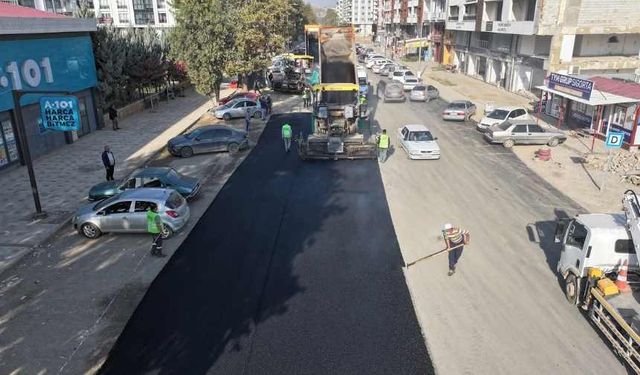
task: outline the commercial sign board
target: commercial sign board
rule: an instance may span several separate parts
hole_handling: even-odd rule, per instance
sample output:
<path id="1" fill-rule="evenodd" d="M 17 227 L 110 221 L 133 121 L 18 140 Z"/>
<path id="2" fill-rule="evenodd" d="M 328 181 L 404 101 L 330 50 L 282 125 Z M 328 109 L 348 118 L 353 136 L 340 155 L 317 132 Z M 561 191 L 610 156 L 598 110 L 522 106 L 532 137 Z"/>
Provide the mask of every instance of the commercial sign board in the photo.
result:
<path id="1" fill-rule="evenodd" d="M 554 73 L 550 73 L 547 86 L 552 89 L 577 97 L 587 100 L 590 100 L 591 95 L 594 88 L 594 82 L 570 76 Z"/>
<path id="2" fill-rule="evenodd" d="M 5 40 L 0 42 L 0 98 L 0 112 L 12 109 L 14 105 L 12 99 L 11 90 L 35 91 L 39 90 L 62 91 L 75 92 L 96 86 L 96 71 L 90 36 L 78 36 L 75 37 Z M 22 99 L 21 104 L 26 105 L 38 102 L 39 95 L 25 95 Z"/>
<path id="3" fill-rule="evenodd" d="M 80 119 L 78 101 L 75 96 L 44 96 L 40 98 L 40 107 L 42 126 L 46 129 L 58 131 L 75 131 L 79 130 Z"/>
<path id="4" fill-rule="evenodd" d="M 624 133 L 620 132 L 615 132 L 611 131 L 607 133 L 606 140 L 606 147 L 609 148 L 621 148 L 624 140 Z"/>

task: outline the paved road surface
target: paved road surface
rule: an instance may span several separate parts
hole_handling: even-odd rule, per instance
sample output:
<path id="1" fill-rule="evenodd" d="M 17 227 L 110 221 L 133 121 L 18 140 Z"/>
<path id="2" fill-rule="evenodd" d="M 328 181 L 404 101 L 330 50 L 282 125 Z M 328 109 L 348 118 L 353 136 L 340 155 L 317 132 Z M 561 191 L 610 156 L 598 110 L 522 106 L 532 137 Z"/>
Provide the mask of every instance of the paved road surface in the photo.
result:
<path id="1" fill-rule="evenodd" d="M 285 115 L 272 119 L 258 145 L 230 179 L 196 227 L 154 282 L 115 345 L 101 372 L 105 374 L 167 373 L 258 374 L 424 374 L 433 372 L 401 269 L 402 259 L 389 213 L 377 163 L 373 161 L 335 162 L 301 162 L 295 153 L 285 155 L 280 139 L 280 125 L 285 119 L 291 122 L 297 135 L 302 123 L 308 123 L 309 115 Z"/>
<path id="2" fill-rule="evenodd" d="M 433 131 L 442 150 L 442 158 L 437 161 L 408 160 L 404 150 L 397 148 L 381 168 L 385 191 L 403 255 L 407 263 L 444 246 L 439 237 L 441 225 L 449 221 L 471 230 L 471 244 L 467 246 L 454 276 L 447 277 L 447 257 L 443 256 L 419 263 L 409 268 L 407 276 L 419 320 L 426 334 L 427 345 L 436 371 L 443 374 L 512 374 L 625 373 L 623 366 L 577 308 L 567 303 L 555 272 L 561 249 L 553 240 L 556 215 L 573 215 L 582 209 L 531 171 L 510 151 L 501 146 L 487 144 L 471 123 L 445 122 L 439 118 L 446 103 L 440 100 L 431 103 L 383 103 L 376 107 L 374 115 L 377 126 L 386 128 L 395 144 L 396 129 L 405 124 L 425 124 Z"/>

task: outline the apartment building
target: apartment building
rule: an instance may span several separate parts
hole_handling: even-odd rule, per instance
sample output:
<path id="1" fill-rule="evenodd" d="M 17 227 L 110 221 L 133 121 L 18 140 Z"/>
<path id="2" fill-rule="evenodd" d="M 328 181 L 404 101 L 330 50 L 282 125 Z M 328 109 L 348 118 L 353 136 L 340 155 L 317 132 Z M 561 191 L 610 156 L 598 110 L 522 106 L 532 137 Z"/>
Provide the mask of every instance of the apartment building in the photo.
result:
<path id="1" fill-rule="evenodd" d="M 377 29 L 378 5 L 378 0 L 352 0 L 351 11 L 351 23 L 355 28 L 357 33 L 367 36 L 374 34 Z"/>
<path id="2" fill-rule="evenodd" d="M 76 0 L 0 0 L 0 2 L 27 7 L 39 10 L 68 16 L 72 16 L 78 9 L 78 5 Z"/>
<path id="3" fill-rule="evenodd" d="M 424 0 L 381 0 L 382 14 L 384 19 L 383 24 L 387 35 L 397 40 L 414 38 L 420 35 L 420 26 L 422 22 Z"/>
<path id="4" fill-rule="evenodd" d="M 524 91 L 537 92 L 536 86 L 541 86 L 550 72 L 584 76 L 603 75 L 613 77 L 632 78 L 640 66 L 640 5 L 624 0 L 448 0 L 446 25 L 451 43 L 451 53 L 442 62 L 457 65 L 460 71 L 514 92 Z"/>
<path id="5" fill-rule="evenodd" d="M 338 20 L 341 25 L 346 25 L 351 24 L 352 14 L 352 6 L 353 0 L 337 0 L 336 8 L 336 12 L 338 17 Z"/>
<path id="6" fill-rule="evenodd" d="M 95 14 L 100 24 L 108 24 L 117 27 L 145 27 L 168 28 L 175 26 L 175 22 L 169 0 L 94 0 L 93 3 Z"/>

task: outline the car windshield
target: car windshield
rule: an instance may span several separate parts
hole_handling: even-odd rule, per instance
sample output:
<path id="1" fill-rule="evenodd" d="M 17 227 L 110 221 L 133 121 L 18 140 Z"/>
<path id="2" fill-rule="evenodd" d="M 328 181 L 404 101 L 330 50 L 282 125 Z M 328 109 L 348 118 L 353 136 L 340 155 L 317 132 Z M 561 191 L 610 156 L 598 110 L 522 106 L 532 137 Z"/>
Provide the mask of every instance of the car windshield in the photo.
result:
<path id="1" fill-rule="evenodd" d="M 428 131 L 415 131 L 410 133 L 409 137 L 409 141 L 418 141 L 416 142 L 432 141 L 434 140 L 432 134 Z"/>
<path id="2" fill-rule="evenodd" d="M 192 139 L 197 137 L 201 135 L 203 131 L 202 129 L 197 129 L 192 132 L 185 135 L 186 138 L 188 139 Z"/>
<path id="3" fill-rule="evenodd" d="M 415 83 L 419 81 L 415 78 L 408 78 L 404 80 L 406 81 L 404 82 L 409 83 Z"/>
<path id="4" fill-rule="evenodd" d="M 98 211 L 105 207 L 113 202 L 118 199 L 118 196 L 116 195 L 104 200 L 97 203 L 93 208 L 94 211 Z"/>
<path id="5" fill-rule="evenodd" d="M 495 109 L 497 110 L 494 110 L 487 115 L 488 118 L 495 119 L 505 119 L 509 113 L 509 111 L 499 109 Z"/>
<path id="6" fill-rule="evenodd" d="M 407 71 L 406 70 L 405 75 L 410 76 L 414 76 L 414 75 L 411 71 Z"/>
<path id="7" fill-rule="evenodd" d="M 508 122 L 504 122 L 497 126 L 502 130 L 505 131 L 511 126 L 511 123 L 507 121 Z"/>
<path id="8" fill-rule="evenodd" d="M 422 86 L 418 85 L 420 86 L 415 86 L 413 89 L 413 91 L 426 91 L 426 87 L 424 86 Z"/>
<path id="9" fill-rule="evenodd" d="M 465 104 L 463 103 L 450 103 L 448 107 L 450 109 L 465 109 Z"/>

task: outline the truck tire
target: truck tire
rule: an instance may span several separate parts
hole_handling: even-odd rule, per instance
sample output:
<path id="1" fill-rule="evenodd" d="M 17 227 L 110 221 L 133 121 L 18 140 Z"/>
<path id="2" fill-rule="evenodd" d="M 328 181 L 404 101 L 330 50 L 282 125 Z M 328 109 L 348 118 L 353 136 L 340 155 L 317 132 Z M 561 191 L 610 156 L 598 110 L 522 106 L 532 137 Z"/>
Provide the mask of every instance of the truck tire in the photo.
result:
<path id="1" fill-rule="evenodd" d="M 578 297 L 579 291 L 578 279 L 573 273 L 569 273 L 565 279 L 565 285 L 564 287 L 565 291 L 565 295 L 569 303 L 573 305 L 577 304 Z"/>

